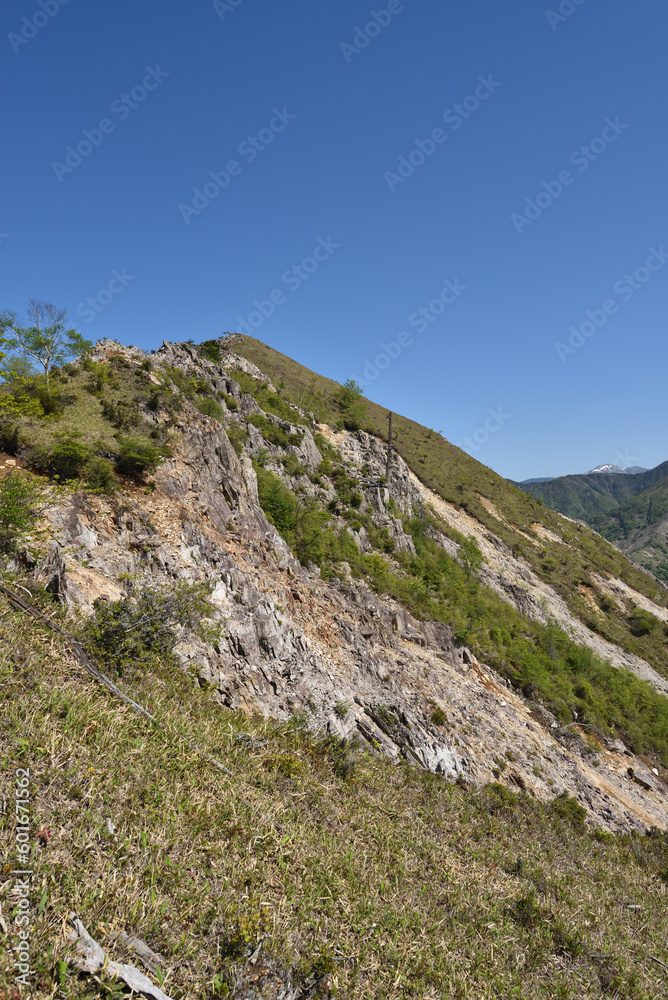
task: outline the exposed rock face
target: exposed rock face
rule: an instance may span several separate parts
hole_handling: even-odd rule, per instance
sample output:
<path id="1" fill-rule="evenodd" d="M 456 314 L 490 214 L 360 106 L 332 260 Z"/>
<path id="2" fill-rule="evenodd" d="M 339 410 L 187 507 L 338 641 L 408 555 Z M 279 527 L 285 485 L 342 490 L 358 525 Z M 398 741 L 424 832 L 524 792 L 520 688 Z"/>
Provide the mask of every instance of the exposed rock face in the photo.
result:
<path id="1" fill-rule="evenodd" d="M 339 735 L 361 739 L 369 748 L 451 777 L 479 784 L 497 778 L 547 801 L 563 790 L 577 797 L 598 824 L 617 830 L 668 825 L 668 795 L 662 783 L 637 759 L 630 775 L 627 756 L 613 745 L 594 754 L 574 727 L 560 729 L 548 712 L 523 699 L 465 648 L 457 648 L 449 630 L 443 624 L 418 622 L 396 601 L 375 595 L 360 581 L 325 581 L 299 564 L 259 506 L 255 471 L 248 456 L 238 457 L 223 425 L 185 403 L 173 436 L 172 455 L 157 471 L 155 493 L 133 487 L 121 499 L 80 495 L 48 514 L 53 541 L 36 574 L 61 600 L 88 610 L 101 595 L 113 600 L 121 596 L 120 573 L 140 574 L 157 581 L 211 581 L 212 618 L 222 624 L 220 641 L 213 647 L 185 633 L 177 649 L 182 665 L 227 706 L 284 718 L 298 711 L 309 711 L 315 724 Z M 316 429 L 337 446 L 347 464 L 360 477 L 364 504 L 375 512 L 373 522 L 388 529 L 399 552 L 414 549 L 394 511 L 410 512 L 427 501 L 478 540 L 486 560 L 483 578 L 528 615 L 544 615 L 535 578 L 485 528 L 430 494 L 398 457 L 394 461 L 389 482 L 384 485 L 385 446 L 364 432 L 336 434 L 324 426 Z M 244 358 L 229 356 L 226 371 L 198 357 L 188 345 L 165 345 L 153 360 L 203 374 L 239 403 L 236 412 L 227 413 L 230 422 L 244 420 L 258 404 L 242 395 L 228 373 L 234 367 L 261 376 Z M 277 452 L 293 454 L 307 468 L 314 469 L 322 459 L 310 428 L 293 428 L 303 441 Z M 145 356 L 105 341 L 97 348 L 100 358 L 113 349 L 139 364 Z M 257 455 L 259 445 L 251 433 L 246 451 Z M 442 546 L 455 555 L 457 544 L 443 537 Z M 146 415 L 159 422 L 164 415 Z"/>

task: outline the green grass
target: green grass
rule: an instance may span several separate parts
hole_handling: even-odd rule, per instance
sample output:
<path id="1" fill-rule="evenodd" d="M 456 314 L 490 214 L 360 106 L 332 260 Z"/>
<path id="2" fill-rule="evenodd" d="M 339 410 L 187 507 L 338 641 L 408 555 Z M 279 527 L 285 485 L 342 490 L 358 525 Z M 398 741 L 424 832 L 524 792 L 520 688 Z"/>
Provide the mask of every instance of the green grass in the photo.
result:
<path id="1" fill-rule="evenodd" d="M 249 989 L 261 970 L 284 969 L 305 986 L 326 975 L 313 996 L 389 998 L 599 998 L 603 993 L 628 1000 L 648 1000 L 665 994 L 666 972 L 651 957 L 668 962 L 667 857 L 665 836 L 617 838 L 588 831 L 573 800 L 558 798 L 546 807 L 494 785 L 477 790 L 358 752 L 351 771 L 351 749 L 307 732 L 300 719 L 284 724 L 239 716 L 216 706 L 185 674 L 169 669 L 125 674 L 122 685 L 166 725 L 166 733 L 135 716 L 89 680 L 56 641 L 0 603 L 0 693 L 4 723 L 0 733 L 4 794 L 10 796 L 15 767 L 29 767 L 33 802 L 32 830 L 50 832 L 43 846 L 32 838 L 32 935 L 36 996 L 60 1000 L 110 997 L 107 987 L 60 964 L 68 953 L 62 930 L 72 910 L 115 960 L 133 960 L 113 939 L 120 930 L 139 936 L 164 957 L 165 992 L 179 1000 L 223 997 L 238 974 Z M 12 915 L 12 810 L 2 813 L 2 908 L 8 923 Z M 234 776 L 228 778 L 181 743 L 182 734 L 228 765 Z M 0 979 L 11 984 L 12 929 L 0 939 Z M 257 966 L 248 966 L 248 955 L 262 942 Z"/>

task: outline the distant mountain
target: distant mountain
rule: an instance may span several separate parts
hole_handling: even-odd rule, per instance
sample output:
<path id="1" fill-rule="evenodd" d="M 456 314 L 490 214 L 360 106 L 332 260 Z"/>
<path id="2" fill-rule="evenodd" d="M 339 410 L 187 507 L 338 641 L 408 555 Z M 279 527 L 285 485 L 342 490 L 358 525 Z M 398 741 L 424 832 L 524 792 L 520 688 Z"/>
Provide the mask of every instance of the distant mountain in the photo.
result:
<path id="1" fill-rule="evenodd" d="M 643 467 L 637 466 L 629 467 L 624 469 L 616 465 L 606 464 L 597 467 L 589 471 L 584 475 L 603 474 L 630 474 L 634 475 L 649 471 Z M 520 482 L 519 486 L 537 483 L 546 483 L 551 482 L 556 478 L 568 478 L 566 477 L 533 477 Z"/>
<path id="2" fill-rule="evenodd" d="M 592 469 L 586 475 L 599 474 L 637 474 L 649 471 L 644 468 L 639 466 L 635 466 L 624 469 L 617 465 L 611 464 L 605 464 Z M 533 480 L 529 480 L 526 482 L 530 482 Z"/>
<path id="3" fill-rule="evenodd" d="M 623 551 L 638 564 L 650 570 L 662 580 L 668 581 L 668 461 L 653 469 L 630 472 L 615 466 L 602 466 L 585 474 L 530 481 L 515 484 L 555 511 L 585 522 Z"/>
<path id="4" fill-rule="evenodd" d="M 615 544 L 632 559 L 640 565 L 648 569 L 661 579 L 668 581 L 668 476 L 615 509 L 599 515 L 590 521 L 591 526 L 607 539 Z"/>

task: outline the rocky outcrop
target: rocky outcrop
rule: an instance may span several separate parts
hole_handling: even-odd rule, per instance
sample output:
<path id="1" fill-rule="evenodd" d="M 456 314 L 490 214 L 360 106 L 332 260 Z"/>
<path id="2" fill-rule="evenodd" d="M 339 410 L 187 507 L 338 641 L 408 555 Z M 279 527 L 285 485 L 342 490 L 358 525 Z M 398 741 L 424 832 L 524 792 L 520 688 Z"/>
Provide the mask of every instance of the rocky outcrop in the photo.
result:
<path id="1" fill-rule="evenodd" d="M 572 726 L 565 732 L 546 711 L 528 702 L 466 649 L 457 647 L 450 631 L 442 624 L 417 622 L 397 601 L 375 595 L 364 583 L 351 579 L 325 581 L 296 561 L 258 503 L 256 474 L 248 455 L 237 456 L 222 422 L 203 416 L 186 401 L 171 432 L 171 456 L 157 469 L 154 492 L 129 487 L 117 498 L 79 494 L 47 513 L 51 544 L 35 575 L 64 603 L 89 611 L 97 598 L 115 599 L 121 595 L 120 575 L 131 574 L 166 583 L 180 579 L 211 582 L 211 618 L 220 634 L 211 646 L 184 632 L 176 649 L 183 667 L 199 685 L 229 707 L 284 718 L 299 712 L 309 713 L 314 726 L 360 741 L 368 749 L 475 785 L 498 779 L 546 801 L 564 790 L 577 797 L 596 823 L 618 831 L 668 825 L 668 794 L 658 777 L 636 759 L 629 774 L 629 759 L 615 747 L 592 748 Z M 385 446 L 364 432 L 335 434 L 330 428 L 287 424 L 285 431 L 301 434 L 301 444 L 284 449 L 310 470 L 322 459 L 313 434 L 321 433 L 335 446 L 360 482 L 364 505 L 374 512 L 374 524 L 388 529 L 398 551 L 413 551 L 413 540 L 404 533 L 396 512 L 410 513 L 429 502 L 465 534 L 474 534 L 485 556 L 484 579 L 527 614 L 545 614 L 544 594 L 528 570 L 477 522 L 449 509 L 421 484 L 401 459 L 394 459 L 389 481 L 384 484 Z M 205 377 L 240 404 L 225 414 L 229 426 L 253 411 L 254 401 L 242 395 L 229 373 L 235 368 L 262 375 L 241 357 L 229 356 L 224 369 L 202 359 L 187 345 L 165 345 L 153 359 Z M 145 355 L 103 341 L 97 356 L 123 351 L 130 362 L 140 364 Z M 457 544 L 442 536 L 443 546 L 456 555 Z M 147 413 L 146 418 L 160 422 L 166 415 Z M 247 451 L 258 453 L 251 434 Z M 314 485 L 302 475 L 305 490 Z"/>

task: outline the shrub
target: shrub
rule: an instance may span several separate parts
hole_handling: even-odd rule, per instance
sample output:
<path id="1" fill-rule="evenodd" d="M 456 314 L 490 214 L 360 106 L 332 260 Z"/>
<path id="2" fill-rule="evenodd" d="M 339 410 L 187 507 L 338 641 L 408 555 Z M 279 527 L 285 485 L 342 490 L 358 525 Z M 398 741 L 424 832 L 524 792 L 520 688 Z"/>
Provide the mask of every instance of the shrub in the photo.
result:
<path id="1" fill-rule="evenodd" d="M 120 673 L 130 662 L 149 661 L 155 657 L 170 657 L 179 638 L 178 626 L 203 635 L 202 617 L 212 610 L 207 598 L 209 587 L 203 584 L 190 584 L 181 580 L 175 586 L 142 584 L 130 579 L 125 584 L 126 594 L 119 600 L 108 604 L 99 600 L 95 602 L 93 615 L 85 621 L 80 631 L 82 641 L 92 654 L 105 660 Z"/>
<path id="2" fill-rule="evenodd" d="M 443 726 L 447 721 L 447 716 L 445 712 L 439 706 L 435 706 L 432 711 L 430 717 L 432 723 L 437 726 Z"/>
<path id="3" fill-rule="evenodd" d="M 165 448 L 148 440 L 139 438 L 117 436 L 118 450 L 115 460 L 116 470 L 121 474 L 138 480 L 142 479 L 145 473 L 154 471 L 166 456 Z"/>
<path id="4" fill-rule="evenodd" d="M 0 424 L 0 449 L 6 453 L 15 456 L 18 452 L 20 445 L 19 425 L 4 424 Z"/>
<path id="5" fill-rule="evenodd" d="M 241 456 L 245 444 L 248 439 L 248 431 L 238 423 L 231 423 L 226 429 L 229 440 L 237 455 Z"/>
<path id="6" fill-rule="evenodd" d="M 85 387 L 87 391 L 95 395 L 100 395 L 106 390 L 110 388 L 117 388 L 119 384 L 118 376 L 112 365 L 106 362 L 95 362 L 89 359 L 86 369 L 91 373 L 91 377 Z"/>
<path id="7" fill-rule="evenodd" d="M 126 402 L 120 401 L 116 402 L 103 400 L 101 405 L 104 418 L 110 422 L 113 426 L 120 430 L 126 431 L 138 425 L 141 418 L 138 404 L 135 402 Z"/>
<path id="8" fill-rule="evenodd" d="M 223 409 L 216 401 L 209 397 L 198 398 L 193 401 L 195 406 L 200 413 L 206 416 L 214 418 L 222 423 L 225 416 Z"/>
<path id="9" fill-rule="evenodd" d="M 630 615 L 628 620 L 630 629 L 633 635 L 640 637 L 649 634 L 652 630 L 657 621 L 652 614 L 640 608 L 636 608 Z"/>
<path id="10" fill-rule="evenodd" d="M 198 345 L 197 350 L 200 355 L 215 364 L 220 364 L 220 346 L 216 340 L 208 340 Z"/>
<path id="11" fill-rule="evenodd" d="M 585 831 L 585 822 L 587 815 L 586 809 L 579 804 L 575 798 L 571 797 L 564 791 L 553 800 L 549 807 L 551 812 L 574 827 L 579 832 Z"/>
<path id="12" fill-rule="evenodd" d="M 290 446 L 299 446 L 302 442 L 302 436 L 298 433 L 291 433 L 280 426 L 276 425 L 263 414 L 255 413 L 248 418 L 248 422 L 256 427 L 260 432 L 266 441 L 278 447 L 284 448 Z"/>
<path id="13" fill-rule="evenodd" d="M 366 417 L 366 407 L 362 398 L 363 394 L 360 386 L 350 378 L 338 391 L 335 396 L 335 400 L 342 414 L 341 424 L 349 431 L 355 431 L 360 429 Z"/>
<path id="14" fill-rule="evenodd" d="M 65 481 L 77 478 L 91 457 L 90 449 L 81 440 L 82 434 L 77 431 L 69 431 L 56 434 L 50 445 L 36 445 L 28 452 L 27 463 L 31 469 L 51 476 L 60 481 Z"/>
<path id="15" fill-rule="evenodd" d="M 36 521 L 53 502 L 50 490 L 41 482 L 30 476 L 20 472 L 13 472 L 0 479 L 0 551 L 6 554 L 14 552 L 34 527 Z"/>
<path id="16" fill-rule="evenodd" d="M 260 505 L 268 518 L 289 545 L 294 547 L 297 504 L 295 496 L 282 482 L 279 477 L 255 463 L 255 468 L 258 484 L 258 494 Z"/>
<path id="17" fill-rule="evenodd" d="M 114 473 L 114 469 L 112 463 L 103 457 L 97 457 L 90 460 L 84 471 L 84 475 L 88 489 L 92 492 L 111 495 L 118 489 L 118 482 Z"/>

